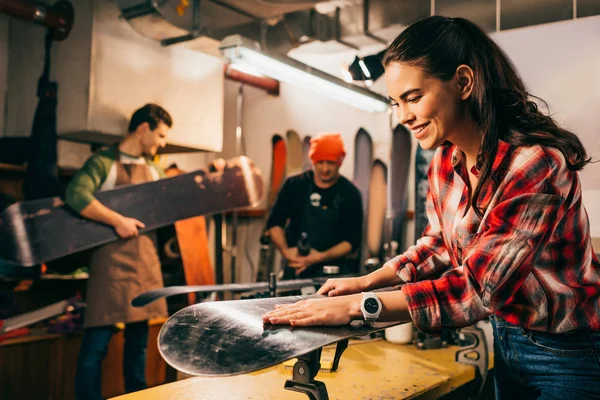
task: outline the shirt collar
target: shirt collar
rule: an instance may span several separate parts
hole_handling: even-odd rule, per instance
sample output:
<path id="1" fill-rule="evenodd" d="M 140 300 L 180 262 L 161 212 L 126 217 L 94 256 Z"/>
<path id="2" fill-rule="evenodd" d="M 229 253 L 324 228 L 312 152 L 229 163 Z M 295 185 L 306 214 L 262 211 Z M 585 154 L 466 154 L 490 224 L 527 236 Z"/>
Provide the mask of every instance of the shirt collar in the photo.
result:
<path id="1" fill-rule="evenodd" d="M 492 165 L 492 174 L 499 168 L 502 163 L 504 159 L 510 152 L 510 145 L 504 141 L 498 139 L 498 147 L 494 161 Z M 456 171 L 460 168 L 464 168 L 466 169 L 464 164 L 465 156 L 463 152 L 455 145 L 452 155 L 452 165 Z M 480 171 L 477 169 L 476 165 L 471 168 L 471 172 L 476 176 L 478 176 Z"/>

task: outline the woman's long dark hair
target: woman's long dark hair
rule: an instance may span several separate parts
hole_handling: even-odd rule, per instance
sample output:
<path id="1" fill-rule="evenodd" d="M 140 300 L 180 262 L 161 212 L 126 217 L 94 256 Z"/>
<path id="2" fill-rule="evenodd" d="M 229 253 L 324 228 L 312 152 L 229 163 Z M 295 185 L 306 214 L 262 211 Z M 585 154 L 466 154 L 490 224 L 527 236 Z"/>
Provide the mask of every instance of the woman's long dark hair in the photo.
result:
<path id="1" fill-rule="evenodd" d="M 473 91 L 468 101 L 471 116 L 475 122 L 481 136 L 476 165 L 479 170 L 479 181 L 472 197 L 472 205 L 476 213 L 482 218 L 482 212 L 477 206 L 477 199 L 485 182 L 489 179 L 500 139 L 514 146 L 542 145 L 559 149 L 564 154 L 570 170 L 580 170 L 590 161 L 580 140 L 575 134 L 562 128 L 549 116 L 542 113 L 532 98 L 537 98 L 527 92 L 521 79 L 509 59 L 490 37 L 472 22 L 462 18 L 451 18 L 439 16 L 433 16 L 417 22 L 410 26 L 397 37 L 383 56 L 382 62 L 385 68 L 392 62 L 401 62 L 420 68 L 425 72 L 447 82 L 454 76 L 458 66 L 465 64 L 474 70 L 474 80 Z"/>

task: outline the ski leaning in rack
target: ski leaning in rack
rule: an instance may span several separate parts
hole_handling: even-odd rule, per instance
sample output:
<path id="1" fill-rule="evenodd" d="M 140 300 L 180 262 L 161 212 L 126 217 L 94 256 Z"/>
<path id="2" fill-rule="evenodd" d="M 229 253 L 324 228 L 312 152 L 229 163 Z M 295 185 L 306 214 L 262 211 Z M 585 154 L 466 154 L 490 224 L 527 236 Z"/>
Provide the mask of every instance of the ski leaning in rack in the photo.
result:
<path id="1" fill-rule="evenodd" d="M 302 151 L 303 163 L 302 170 L 304 171 L 308 171 L 312 169 L 312 163 L 310 159 L 309 154 L 311 140 L 311 136 L 306 136 L 303 138 L 302 147 Z"/>
<path id="2" fill-rule="evenodd" d="M 398 124 L 392 134 L 392 144 L 390 176 L 391 187 L 389 188 L 391 191 L 392 222 L 391 238 L 385 238 L 391 240 L 392 249 L 389 249 L 388 256 L 393 257 L 397 255 L 398 247 L 403 245 L 405 223 L 408 197 L 407 194 L 412 145 L 410 132 L 402 125 Z"/>
<path id="3" fill-rule="evenodd" d="M 186 285 L 210 285 L 215 283 L 215 277 L 214 270 L 210 256 L 209 241 L 207 232 L 206 217 L 202 215 L 175 222 L 174 226 L 176 235 L 175 237 L 184 274 Z M 186 173 L 174 166 L 166 170 L 167 176 L 176 176 Z M 195 300 L 194 294 L 190 294 L 188 297 L 189 304 L 193 304 Z"/>
<path id="4" fill-rule="evenodd" d="M 420 238 L 424 231 L 428 222 L 426 211 L 426 199 L 429 188 L 428 177 L 428 170 L 435 151 L 422 149 L 420 145 L 417 146 L 415 161 L 415 238 Z"/>
<path id="5" fill-rule="evenodd" d="M 371 175 L 369 185 L 369 195 L 368 218 L 366 234 L 367 248 L 367 256 L 371 263 L 379 266 L 383 259 L 383 235 L 384 231 L 387 202 L 387 179 L 388 169 L 386 164 L 378 158 L 372 163 Z"/>
<path id="6" fill-rule="evenodd" d="M 354 166 L 353 183 L 359 190 L 361 194 L 363 209 L 363 223 L 360 262 L 361 271 L 363 271 L 364 262 L 367 257 L 368 253 L 366 246 L 366 231 L 368 224 L 369 190 L 371 175 L 371 171 L 373 163 L 373 145 L 372 140 L 368 132 L 361 127 L 355 135 L 354 146 Z"/>
<path id="7" fill-rule="evenodd" d="M 292 130 L 288 130 L 286 134 L 287 146 L 287 156 L 286 173 L 287 177 L 292 177 L 290 176 L 296 175 L 302 172 L 304 163 L 303 157 L 303 143 L 298 133 Z"/>
<path id="8" fill-rule="evenodd" d="M 256 282 L 265 281 L 269 275 L 273 270 L 275 252 L 268 233 L 266 230 L 266 222 L 269 216 L 271 210 L 277 198 L 278 193 L 285 179 L 286 174 L 287 152 L 287 148 L 286 143 L 282 136 L 275 134 L 272 138 L 272 155 L 271 172 L 269 184 L 269 192 L 266 200 L 265 221 L 263 229 L 260 239 L 260 251 L 256 278 Z"/>

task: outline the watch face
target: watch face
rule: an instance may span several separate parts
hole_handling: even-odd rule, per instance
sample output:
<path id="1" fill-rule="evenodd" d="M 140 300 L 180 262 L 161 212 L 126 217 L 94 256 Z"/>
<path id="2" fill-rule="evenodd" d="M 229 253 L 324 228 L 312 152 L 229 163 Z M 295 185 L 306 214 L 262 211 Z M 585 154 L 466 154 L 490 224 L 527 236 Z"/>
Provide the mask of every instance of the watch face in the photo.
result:
<path id="1" fill-rule="evenodd" d="M 364 303 L 364 308 L 368 313 L 373 314 L 375 313 L 379 310 L 379 306 L 377 300 L 373 298 L 367 298 Z"/>

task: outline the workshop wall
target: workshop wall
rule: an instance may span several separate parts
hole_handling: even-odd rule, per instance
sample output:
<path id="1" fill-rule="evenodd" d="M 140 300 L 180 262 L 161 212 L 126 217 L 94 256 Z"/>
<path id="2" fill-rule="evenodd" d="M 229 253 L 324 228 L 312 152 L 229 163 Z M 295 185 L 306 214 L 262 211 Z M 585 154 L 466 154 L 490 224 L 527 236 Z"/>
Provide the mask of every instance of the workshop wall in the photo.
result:
<path id="1" fill-rule="evenodd" d="M 0 138 L 3 134 L 5 125 L 5 97 L 7 81 L 8 61 L 8 39 L 9 17 L 5 15 L 0 15 Z"/>
<path id="2" fill-rule="evenodd" d="M 600 78 L 598 74 L 600 70 L 600 54 L 598 50 L 600 41 L 600 17 L 594 16 L 580 19 L 505 31 L 491 35 L 508 55 L 516 66 L 528 89 L 531 93 L 544 99 L 548 104 L 550 112 L 559 123 L 576 134 L 580 138 L 587 150 L 594 160 L 600 160 Z M 593 237 L 600 238 L 600 164 L 588 164 L 580 173 L 584 203 L 589 215 Z"/>
<path id="3" fill-rule="evenodd" d="M 52 45 L 51 78 L 58 82 L 57 130 L 59 134 L 75 131 L 98 131 L 109 134 L 124 135 L 130 115 L 138 107 L 148 102 L 155 102 L 164 106 L 173 116 L 175 122 L 168 142 L 203 150 L 220 151 L 223 120 L 223 61 L 219 58 L 179 46 L 162 47 L 159 42 L 142 37 L 126 22 L 119 18 L 119 9 L 113 0 L 74 0 L 75 23 L 69 38 Z M 12 18 L 8 35 L 10 54 L 8 60 L 7 109 L 5 136 L 29 136 L 37 101 L 36 92 L 37 80 L 42 71 L 44 58 L 44 27 Z M 71 146 L 64 146 L 61 140 L 59 144 L 59 165 L 78 167 L 90 153 Z"/>

